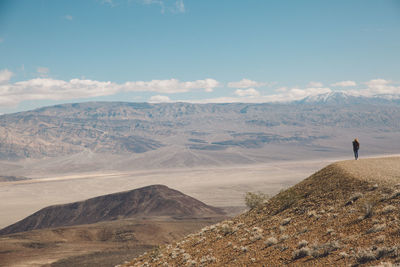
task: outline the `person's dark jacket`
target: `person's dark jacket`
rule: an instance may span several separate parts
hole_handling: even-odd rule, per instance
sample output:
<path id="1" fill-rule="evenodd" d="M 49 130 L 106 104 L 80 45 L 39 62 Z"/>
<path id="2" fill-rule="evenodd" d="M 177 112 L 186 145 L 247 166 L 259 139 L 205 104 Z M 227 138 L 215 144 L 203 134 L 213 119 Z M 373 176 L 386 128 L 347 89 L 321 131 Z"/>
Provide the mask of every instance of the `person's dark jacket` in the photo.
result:
<path id="1" fill-rule="evenodd" d="M 359 145 L 360 147 L 359 143 L 359 141 L 358 143 L 355 139 L 352 143 L 353 145 L 353 151 L 358 151 L 359 149 Z"/>

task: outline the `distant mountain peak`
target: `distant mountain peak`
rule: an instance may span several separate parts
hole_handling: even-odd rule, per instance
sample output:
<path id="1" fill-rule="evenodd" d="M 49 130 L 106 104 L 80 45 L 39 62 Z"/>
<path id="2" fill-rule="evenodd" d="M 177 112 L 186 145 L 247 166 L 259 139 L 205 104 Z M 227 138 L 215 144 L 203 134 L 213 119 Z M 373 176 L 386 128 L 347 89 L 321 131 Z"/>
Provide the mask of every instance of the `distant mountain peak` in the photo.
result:
<path id="1" fill-rule="evenodd" d="M 400 99 L 400 95 L 388 94 L 377 94 L 369 96 L 357 95 L 349 92 L 341 91 L 334 91 L 332 92 L 315 95 L 308 96 L 298 101 L 295 101 L 295 103 L 306 104 L 355 104 L 376 103 L 384 103 L 394 101 Z"/>
<path id="2" fill-rule="evenodd" d="M 339 102 L 339 103 L 349 99 L 349 98 L 353 98 L 355 97 L 345 92 L 341 92 L 335 91 L 336 92 L 332 92 L 320 94 L 316 95 L 308 96 L 298 102 L 305 103 L 335 103 Z"/>

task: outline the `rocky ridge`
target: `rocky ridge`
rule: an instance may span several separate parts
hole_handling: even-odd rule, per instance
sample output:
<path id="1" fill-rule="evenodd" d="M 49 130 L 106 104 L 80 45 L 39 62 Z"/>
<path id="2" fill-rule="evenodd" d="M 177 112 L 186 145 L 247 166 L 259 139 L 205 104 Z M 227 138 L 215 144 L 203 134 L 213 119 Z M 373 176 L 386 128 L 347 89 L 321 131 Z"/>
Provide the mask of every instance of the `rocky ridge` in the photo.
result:
<path id="1" fill-rule="evenodd" d="M 400 157 L 339 162 L 329 165 L 298 184 L 276 195 L 266 203 L 232 219 L 204 228 L 199 232 L 187 236 L 178 242 L 160 247 L 137 258 L 122 266 L 357 266 L 385 264 L 389 266 L 400 263 Z"/>

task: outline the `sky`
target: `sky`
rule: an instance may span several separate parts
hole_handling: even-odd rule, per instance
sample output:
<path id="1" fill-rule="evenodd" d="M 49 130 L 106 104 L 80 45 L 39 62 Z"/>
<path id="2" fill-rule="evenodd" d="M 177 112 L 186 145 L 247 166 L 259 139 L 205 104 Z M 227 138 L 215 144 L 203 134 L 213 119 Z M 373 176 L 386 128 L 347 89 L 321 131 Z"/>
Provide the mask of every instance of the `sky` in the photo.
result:
<path id="1" fill-rule="evenodd" d="M 337 0 L 333 1 L 295 0 L 66 0 L 0 0 L 0 113 L 16 112 L 59 103 L 93 101 L 172 102 L 182 101 L 195 103 L 258 102 L 290 101 L 317 94 L 344 91 L 356 95 L 372 96 L 378 94 L 400 95 L 400 0 Z"/>

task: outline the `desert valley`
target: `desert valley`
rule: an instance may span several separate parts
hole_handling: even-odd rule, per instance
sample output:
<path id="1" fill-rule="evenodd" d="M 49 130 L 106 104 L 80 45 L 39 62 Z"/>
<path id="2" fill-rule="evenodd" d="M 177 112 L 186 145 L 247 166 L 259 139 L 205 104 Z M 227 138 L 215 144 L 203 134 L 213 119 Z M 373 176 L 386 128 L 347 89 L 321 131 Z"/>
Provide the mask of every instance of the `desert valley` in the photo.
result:
<path id="1" fill-rule="evenodd" d="M 0 0 L 0 267 L 276 267 L 287 266 L 400 267 L 400 0 L 395 0 L 271 0 L 267 1 L 247 0 L 91 0 L 79 1 L 57 0 Z"/>
<path id="2" fill-rule="evenodd" d="M 362 144 L 362 157 L 387 157 L 400 150 L 394 140 L 398 137 L 396 121 L 400 110 L 397 102 L 378 99 L 347 98 L 343 95 L 331 95 L 322 102 L 309 100 L 287 104 L 261 104 L 203 105 L 183 104 L 89 103 L 55 106 L 0 117 L 2 136 L 2 179 L 0 189 L 3 201 L 0 205 L 1 218 L 1 260 L 8 266 L 68 266 L 72 265 L 99 266 L 117 265 L 159 245 L 170 244 L 205 227 L 238 216 L 253 216 L 254 210 L 246 214 L 245 196 L 247 192 L 260 193 L 272 196 L 289 188 L 330 163 L 351 158 L 351 133 L 357 131 L 348 127 L 358 121 L 357 132 Z M 352 101 L 365 102 L 363 109 L 353 110 L 352 103 L 337 103 L 338 97 Z M 376 120 L 371 114 L 378 108 L 388 119 Z M 332 110 L 340 110 L 336 117 L 326 115 Z M 318 201 L 319 205 L 327 205 L 327 199 Z M 175 261 L 171 266 L 180 266 L 185 263 Z M 149 186 L 156 193 L 145 190 Z"/>

